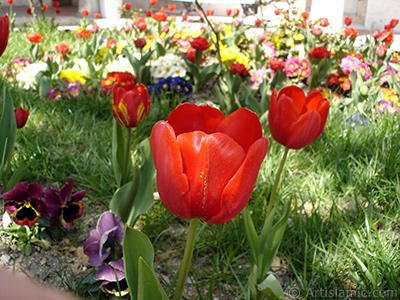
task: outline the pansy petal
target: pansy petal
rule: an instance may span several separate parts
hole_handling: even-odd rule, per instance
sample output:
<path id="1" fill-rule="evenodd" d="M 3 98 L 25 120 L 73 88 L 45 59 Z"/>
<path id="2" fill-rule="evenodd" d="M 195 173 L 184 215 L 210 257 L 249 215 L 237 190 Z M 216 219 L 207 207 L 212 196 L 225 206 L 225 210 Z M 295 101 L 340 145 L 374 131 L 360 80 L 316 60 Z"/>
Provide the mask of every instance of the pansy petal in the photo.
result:
<path id="1" fill-rule="evenodd" d="M 157 170 L 157 186 L 160 197 L 165 206 L 172 212 L 179 217 L 185 219 L 191 219 L 190 206 L 190 202 L 189 183 L 187 177 L 183 172 L 183 166 L 180 148 L 177 142 L 174 130 L 169 123 L 163 121 L 159 121 L 153 127 L 151 135 L 151 147 L 155 166 Z"/>
<path id="2" fill-rule="evenodd" d="M 243 148 L 228 135 L 221 133 L 216 133 L 208 135 L 201 131 L 190 132 L 179 135 L 177 140 L 181 150 L 184 170 L 187 175 L 189 181 L 191 197 L 191 218 L 200 218 L 206 220 L 218 213 L 220 209 L 220 199 L 224 188 L 243 162 L 245 155 Z"/>
<path id="3" fill-rule="evenodd" d="M 39 214 L 29 202 L 25 202 L 25 204 L 20 207 L 14 212 L 13 217 L 14 222 L 19 225 L 23 226 L 25 225 L 29 227 L 33 226 L 38 220 L 40 215 Z"/>
<path id="4" fill-rule="evenodd" d="M 71 202 L 77 202 L 81 200 L 85 197 L 86 191 L 87 190 L 81 190 L 83 191 L 79 191 L 73 194 L 71 198 Z"/>
<path id="5" fill-rule="evenodd" d="M 62 202 L 59 196 L 58 191 L 49 187 L 48 187 L 45 192 L 44 197 L 44 201 L 47 207 L 47 211 L 50 216 L 55 216 L 60 214 L 60 210 L 62 205 Z"/>
<path id="6" fill-rule="evenodd" d="M 218 125 L 224 118 L 224 116 L 221 111 L 213 107 L 205 105 L 197 105 L 189 103 L 185 103 L 178 105 L 176 109 L 170 114 L 167 121 L 171 125 L 175 132 L 176 137 L 177 136 L 182 133 L 196 131 L 202 131 L 208 134 L 213 133 Z"/>
<path id="7" fill-rule="evenodd" d="M 208 220 L 205 221 L 210 224 L 218 224 L 226 222 L 230 220 L 238 214 L 244 208 L 251 196 L 259 171 L 260 166 L 265 157 L 268 150 L 268 146 L 269 142 L 267 137 L 262 137 L 251 146 L 243 162 L 236 173 L 225 187 L 221 199 L 221 210 L 219 213 Z"/>
<path id="8" fill-rule="evenodd" d="M 241 145 L 245 152 L 247 152 L 250 146 L 256 141 L 262 137 L 262 128 L 257 115 L 253 112 L 245 108 L 240 108 L 222 120 L 214 131 L 221 132 L 226 134 L 232 138 L 240 145 Z"/>
<path id="9" fill-rule="evenodd" d="M 59 194 L 62 201 L 64 203 L 68 200 L 72 192 L 72 189 L 74 184 L 74 180 L 72 179 L 68 179 L 67 183 L 60 189 Z"/>
<path id="10" fill-rule="evenodd" d="M 21 202 L 13 201 L 15 200 L 11 200 L 7 201 L 4 205 L 4 208 L 11 214 L 12 214 L 16 211 L 19 206 L 21 206 Z"/>

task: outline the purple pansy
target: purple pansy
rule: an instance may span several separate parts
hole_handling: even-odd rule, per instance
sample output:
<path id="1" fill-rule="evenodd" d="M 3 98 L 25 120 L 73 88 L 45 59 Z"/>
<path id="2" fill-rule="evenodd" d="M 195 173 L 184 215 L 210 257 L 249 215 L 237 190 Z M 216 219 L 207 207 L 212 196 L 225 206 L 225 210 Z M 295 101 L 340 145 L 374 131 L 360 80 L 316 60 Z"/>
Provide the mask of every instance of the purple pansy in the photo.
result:
<path id="1" fill-rule="evenodd" d="M 112 261 L 106 265 L 100 268 L 96 273 L 93 278 L 96 280 L 101 280 L 102 282 L 100 286 L 103 292 L 107 292 L 116 296 L 125 296 L 128 292 L 128 288 L 127 283 L 125 278 L 124 265 L 123 260 L 119 260 L 115 261 Z"/>
<path id="2" fill-rule="evenodd" d="M 85 195 L 86 190 L 80 191 L 75 193 L 71 196 L 72 189 L 74 184 L 74 179 L 69 179 L 67 183 L 59 190 L 53 189 L 49 187 L 45 190 L 44 200 L 47 206 L 48 212 L 51 218 L 51 225 L 54 226 L 61 217 L 61 222 L 64 228 L 72 228 L 74 225 L 73 221 L 79 218 L 83 215 L 84 209 L 84 204 L 80 202 Z"/>
<path id="3" fill-rule="evenodd" d="M 35 224 L 38 220 L 40 216 L 47 216 L 47 211 L 46 204 L 40 199 L 43 195 L 43 188 L 37 183 L 32 183 L 28 184 L 23 182 L 21 182 L 15 185 L 14 189 L 1 195 L 2 199 L 9 200 L 4 204 L 4 208 L 11 214 L 13 219 L 16 224 L 21 225 L 26 225 L 30 227 Z"/>
<path id="4" fill-rule="evenodd" d="M 101 265 L 110 255 L 112 259 L 118 259 L 122 257 L 122 242 L 124 234 L 124 225 L 122 221 L 118 216 L 111 212 L 104 212 L 100 217 L 98 221 L 96 230 L 92 230 L 90 233 L 90 237 L 83 243 L 84 252 L 89 258 L 88 263 L 91 265 L 96 267 Z"/>

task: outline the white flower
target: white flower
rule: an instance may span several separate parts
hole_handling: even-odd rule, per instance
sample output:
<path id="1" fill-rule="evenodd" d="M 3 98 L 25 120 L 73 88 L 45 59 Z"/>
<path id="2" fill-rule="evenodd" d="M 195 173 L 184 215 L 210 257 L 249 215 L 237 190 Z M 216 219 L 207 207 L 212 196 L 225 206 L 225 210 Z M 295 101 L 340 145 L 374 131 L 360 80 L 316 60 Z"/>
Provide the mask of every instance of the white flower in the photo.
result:
<path id="1" fill-rule="evenodd" d="M 108 69 L 108 72 L 128 72 L 134 75 L 135 75 L 134 70 L 128 59 L 124 57 L 121 55 L 119 55 L 117 59 L 113 61 L 111 65 Z"/>
<path id="2" fill-rule="evenodd" d="M 179 56 L 171 53 L 167 53 L 166 55 L 160 57 L 155 61 L 153 63 L 151 67 L 151 72 L 152 82 L 156 82 L 160 79 L 164 79 L 170 77 L 178 77 L 178 76 L 182 77 L 186 75 L 187 66 L 183 59 Z"/>
<path id="3" fill-rule="evenodd" d="M 17 73 L 16 78 L 19 83 L 19 85 L 25 89 L 35 88 L 36 82 L 37 84 L 35 77 L 40 71 L 45 71 L 47 68 L 47 64 L 43 62 L 39 61 L 39 62 L 28 65 L 20 70 L 18 74 Z"/>
<path id="4" fill-rule="evenodd" d="M 182 66 L 175 66 L 171 68 L 172 77 L 184 77 L 186 74 L 186 69 L 181 67 Z"/>

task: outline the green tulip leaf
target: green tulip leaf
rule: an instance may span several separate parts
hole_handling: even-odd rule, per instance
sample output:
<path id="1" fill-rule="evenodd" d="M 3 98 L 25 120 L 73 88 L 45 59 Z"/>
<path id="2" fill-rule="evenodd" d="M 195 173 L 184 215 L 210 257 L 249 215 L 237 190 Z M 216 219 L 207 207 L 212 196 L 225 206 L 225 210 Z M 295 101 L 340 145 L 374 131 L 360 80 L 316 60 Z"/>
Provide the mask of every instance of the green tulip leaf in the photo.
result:
<path id="1" fill-rule="evenodd" d="M 146 212 L 151 208 L 154 203 L 153 188 L 153 179 L 155 171 L 154 161 L 153 160 L 150 143 L 150 139 L 148 138 L 140 143 L 139 147 L 139 151 L 142 155 L 142 164 L 140 167 L 140 181 L 138 190 L 132 207 L 130 210 L 130 214 L 127 222 L 128 226 L 133 227 L 137 220 L 140 215 Z"/>
<path id="2" fill-rule="evenodd" d="M 39 90 L 40 94 L 43 99 L 45 99 L 48 91 L 51 90 L 51 81 L 49 77 L 48 76 L 44 76 L 40 79 Z"/>
<path id="3" fill-rule="evenodd" d="M 157 279 L 152 268 L 151 269 L 141 256 L 139 259 L 139 268 L 138 287 L 138 291 L 137 300 L 145 300 L 149 299 L 156 300 L 168 300 L 168 297 Z"/>
<path id="4" fill-rule="evenodd" d="M 0 123 L 0 173 L 2 173 L 3 168 L 7 161 L 9 156 L 13 149 L 16 141 L 17 133 L 17 129 L 14 111 L 13 106 L 13 101 L 11 96 L 9 92 L 4 85 L 3 90 L 3 111 Z"/>
<path id="5" fill-rule="evenodd" d="M 123 131 L 123 127 L 114 119 L 113 127 L 112 148 L 112 161 L 115 179 L 118 187 L 121 187 L 128 182 L 123 182 L 122 173 L 123 167 L 125 163 L 125 159 L 126 143 L 125 136 Z M 128 160 L 127 174 L 130 174 L 132 167 L 132 161 Z"/>
<path id="6" fill-rule="evenodd" d="M 128 286 L 130 291 L 130 295 L 132 299 L 137 300 L 136 294 L 138 296 L 139 284 L 139 269 L 140 259 L 141 257 L 148 266 L 153 266 L 154 252 L 153 247 L 150 241 L 147 236 L 143 233 L 127 226 L 126 225 L 124 234 L 123 251 L 124 263 L 125 275 Z"/>
<path id="7" fill-rule="evenodd" d="M 141 180 L 140 175 L 141 177 L 139 168 L 134 168 L 133 180 L 124 185 L 116 191 L 111 200 L 109 206 L 110 210 L 119 216 L 124 223 L 127 223 L 132 209 L 134 207 L 135 201 L 136 196 L 137 196 Z"/>
<path id="8" fill-rule="evenodd" d="M 258 287 L 262 294 L 271 300 L 284 300 L 285 296 L 282 288 L 280 284 L 274 275 L 270 274 L 262 283 L 258 285 Z"/>
<path id="9" fill-rule="evenodd" d="M 281 243 L 283 236 L 287 223 L 288 218 L 289 218 L 291 202 L 289 201 L 286 206 L 281 219 L 268 230 L 266 235 L 264 231 L 260 236 L 259 247 L 259 254 L 258 261 L 260 265 L 258 266 L 261 270 L 261 274 L 266 274 L 272 263 Z M 274 215 L 272 212 L 269 216 Z"/>
<path id="10" fill-rule="evenodd" d="M 244 222 L 245 231 L 247 238 L 248 241 L 250 245 L 252 256 L 255 261 L 256 266 L 257 265 L 258 249 L 259 242 L 259 238 L 255 229 L 255 227 L 248 208 L 247 205 L 242 212 L 242 214 Z"/>
<path id="11" fill-rule="evenodd" d="M 13 189 L 16 184 L 21 181 L 22 178 L 26 173 L 28 169 L 28 165 L 25 163 L 23 163 L 14 171 L 12 176 L 8 182 L 7 187 L 6 185 L 5 191 L 9 191 Z"/>
<path id="12" fill-rule="evenodd" d="M 235 74 L 235 76 L 234 76 L 231 88 L 232 94 L 237 94 L 239 91 L 240 87 L 242 83 L 242 82 L 241 78 L 239 74 Z"/>

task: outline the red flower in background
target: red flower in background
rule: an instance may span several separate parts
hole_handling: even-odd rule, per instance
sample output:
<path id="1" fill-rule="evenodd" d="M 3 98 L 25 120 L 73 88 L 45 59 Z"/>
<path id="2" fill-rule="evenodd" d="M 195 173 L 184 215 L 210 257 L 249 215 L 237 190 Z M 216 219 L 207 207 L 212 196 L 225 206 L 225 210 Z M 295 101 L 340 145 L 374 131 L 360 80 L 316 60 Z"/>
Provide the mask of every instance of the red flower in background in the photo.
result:
<path id="1" fill-rule="evenodd" d="M 160 197 L 166 207 L 175 215 L 184 219 L 199 218 L 210 224 L 218 224 L 226 222 L 235 217 L 245 206 L 250 199 L 261 164 L 267 152 L 269 140 L 262 136 L 262 129 L 256 113 L 242 107 L 226 117 L 216 108 L 204 105 L 197 106 L 189 103 L 179 105 L 170 115 L 166 121 L 159 121 L 153 127 L 150 140 L 154 162 L 157 172 L 157 186 Z"/>
<path id="2" fill-rule="evenodd" d="M 7 3 L 12 4 L 13 4 L 14 0 L 7 0 Z"/>
<path id="3" fill-rule="evenodd" d="M 226 9 L 226 13 L 228 17 L 229 16 L 232 14 L 232 9 Z"/>
<path id="4" fill-rule="evenodd" d="M 190 48 L 185 54 L 187 59 L 193 63 L 196 63 L 195 58 L 196 49 L 192 48 Z M 203 54 L 202 57 L 201 61 L 202 63 L 205 59 L 205 57 Z"/>
<path id="5" fill-rule="evenodd" d="M 60 2 L 58 1 L 52 1 L 52 5 L 54 8 L 58 8 L 60 4 Z"/>
<path id="6" fill-rule="evenodd" d="M 153 18 L 158 21 L 167 21 L 168 17 L 168 15 L 166 14 L 164 9 L 162 8 L 161 7 L 160 11 L 157 12 L 153 14 Z"/>
<path id="7" fill-rule="evenodd" d="M 240 10 L 238 9 L 233 9 L 233 14 L 234 16 L 238 16 L 240 12 Z"/>
<path id="8" fill-rule="evenodd" d="M 26 11 L 29 16 L 30 14 L 31 16 L 32 12 L 31 8 L 27 8 Z"/>
<path id="9" fill-rule="evenodd" d="M 130 10 L 132 6 L 132 4 L 130 3 L 125 3 L 124 5 L 125 9 Z"/>
<path id="10" fill-rule="evenodd" d="M 134 25 L 140 30 L 146 30 L 147 28 L 147 24 L 145 19 L 141 17 L 137 16 L 139 17 L 136 17 L 133 21 L 133 25 Z"/>
<path id="11" fill-rule="evenodd" d="M 309 17 L 309 13 L 307 12 L 303 12 L 302 14 L 301 12 L 301 17 L 305 20 L 307 20 Z"/>
<path id="12" fill-rule="evenodd" d="M 56 14 L 60 14 L 61 13 L 61 9 L 57 8 L 58 9 L 55 9 Z"/>
<path id="13" fill-rule="evenodd" d="M 135 127 L 141 123 L 148 113 L 150 108 L 150 97 L 147 88 L 143 84 L 139 84 L 137 87 L 129 88 L 126 86 L 114 85 L 112 89 L 113 96 L 112 99 L 112 109 L 114 117 L 120 125 L 129 128 Z"/>
<path id="14" fill-rule="evenodd" d="M 149 10 L 146 11 L 146 16 L 148 17 L 152 16 L 152 12 Z"/>
<path id="15" fill-rule="evenodd" d="M 134 43 L 137 48 L 144 48 L 146 44 L 146 39 L 144 38 L 139 38 L 135 40 Z"/>
<path id="16" fill-rule="evenodd" d="M 157 4 L 158 0 L 150 0 L 149 2 L 151 6 L 153 6 Z"/>
<path id="17" fill-rule="evenodd" d="M 82 15 L 87 16 L 89 15 L 89 11 L 85 9 L 82 9 L 81 12 Z"/>
<path id="18" fill-rule="evenodd" d="M 283 72 L 285 68 L 285 62 L 281 61 L 278 59 L 271 59 L 268 64 L 269 68 L 270 68 L 275 71 L 280 70 L 278 71 Z"/>
<path id="19" fill-rule="evenodd" d="M 80 38 L 82 37 L 85 38 L 89 38 L 92 34 L 92 33 L 85 29 L 82 30 L 76 33 L 76 36 Z"/>
<path id="20" fill-rule="evenodd" d="M 187 14 L 183 14 L 182 16 L 182 20 L 185 21 L 188 19 L 188 15 Z"/>
<path id="21" fill-rule="evenodd" d="M 327 18 L 324 17 L 319 19 L 320 23 L 320 24 L 322 27 L 326 27 L 329 26 L 329 22 Z"/>
<path id="22" fill-rule="evenodd" d="M 100 13 L 94 13 L 94 18 L 99 19 L 101 17 Z"/>
<path id="23" fill-rule="evenodd" d="M 314 26 L 312 29 L 312 31 L 313 35 L 318 36 L 320 36 L 323 32 L 322 28 L 318 27 L 319 26 Z"/>
<path id="24" fill-rule="evenodd" d="M 345 36 L 346 37 L 350 36 L 351 39 L 353 39 L 357 37 L 358 35 L 358 30 L 352 27 L 347 27 L 344 32 Z"/>
<path id="25" fill-rule="evenodd" d="M 348 17 L 346 17 L 344 21 L 345 25 L 347 26 L 351 25 L 352 21 L 352 18 Z"/>
<path id="26" fill-rule="evenodd" d="M 210 45 L 205 37 L 198 37 L 191 40 L 190 41 L 191 46 L 195 49 L 198 50 L 204 51 L 208 49 L 211 45 Z"/>
<path id="27" fill-rule="evenodd" d="M 396 27 L 399 22 L 399 19 L 392 19 L 390 22 L 390 27 L 392 28 Z"/>
<path id="28" fill-rule="evenodd" d="M 379 31 L 378 39 L 380 39 L 385 38 L 381 41 L 387 44 L 391 44 L 393 41 L 393 34 L 391 30 L 389 29 L 385 30 L 384 30 L 380 32 Z"/>
<path id="29" fill-rule="evenodd" d="M 388 46 L 387 46 L 383 44 L 379 44 L 377 50 L 376 54 L 380 57 L 386 56 L 385 55 L 388 49 Z"/>
<path id="30" fill-rule="evenodd" d="M 238 74 L 242 77 L 244 77 L 248 75 L 249 71 L 250 70 L 246 68 L 244 64 L 240 64 L 240 63 L 235 62 L 231 64 L 230 69 L 232 74 Z"/>
<path id="31" fill-rule="evenodd" d="M 0 56 L 3 54 L 6 48 L 8 43 L 9 29 L 9 19 L 7 15 L 5 16 L 0 16 Z"/>
<path id="32" fill-rule="evenodd" d="M 44 37 L 39 34 L 35 32 L 31 32 L 28 36 L 26 36 L 29 41 L 33 43 L 38 43 L 42 42 L 43 38 Z"/>
<path id="33" fill-rule="evenodd" d="M 116 41 L 113 39 L 111 38 L 107 40 L 106 47 L 110 49 L 113 48 L 117 47 L 116 46 Z"/>
<path id="34" fill-rule="evenodd" d="M 65 43 L 61 43 L 55 46 L 56 51 L 64 55 L 68 53 L 69 53 L 70 49 L 69 50 L 69 45 Z"/>
<path id="35" fill-rule="evenodd" d="M 277 9 L 275 9 L 274 12 L 275 15 L 279 15 L 281 12 L 281 10 Z"/>
<path id="36" fill-rule="evenodd" d="M 112 91 L 112 87 L 113 85 L 117 85 L 122 86 L 129 90 L 130 89 L 134 88 L 136 84 L 136 79 L 131 73 L 127 72 L 112 72 L 108 73 L 108 77 L 101 81 L 101 86 L 102 86 L 105 93 L 108 93 Z"/>
<path id="37" fill-rule="evenodd" d="M 258 19 L 257 18 L 254 22 L 256 26 L 260 26 L 262 24 L 262 20 Z"/>
<path id="38" fill-rule="evenodd" d="M 28 119 L 29 115 L 29 110 L 25 110 L 21 108 L 18 108 L 14 110 L 14 113 L 16 121 L 17 129 L 23 128 L 25 125 Z"/>
<path id="39" fill-rule="evenodd" d="M 312 58 L 319 59 L 323 59 L 325 57 L 329 58 L 331 54 L 331 52 L 326 49 L 326 48 L 322 46 L 320 47 L 315 47 L 309 52 L 309 56 Z"/>
<path id="40" fill-rule="evenodd" d="M 213 9 L 207 9 L 206 11 L 206 15 L 209 16 L 213 16 L 215 12 L 215 10 Z"/>
<path id="41" fill-rule="evenodd" d="M 45 12 L 48 8 L 48 5 L 44 4 L 43 5 L 43 9 Z"/>
<path id="42" fill-rule="evenodd" d="M 168 4 L 168 10 L 172 12 L 173 11 L 176 9 L 176 5 L 174 4 Z"/>
<path id="43" fill-rule="evenodd" d="M 285 87 L 277 94 L 276 87 L 273 91 L 270 102 L 268 119 L 271 133 L 274 139 L 279 143 L 290 149 L 299 149 L 308 145 L 321 135 L 324 128 L 329 110 L 329 101 L 323 98 L 321 92 L 312 92 L 306 97 L 302 89 L 293 85 Z"/>

